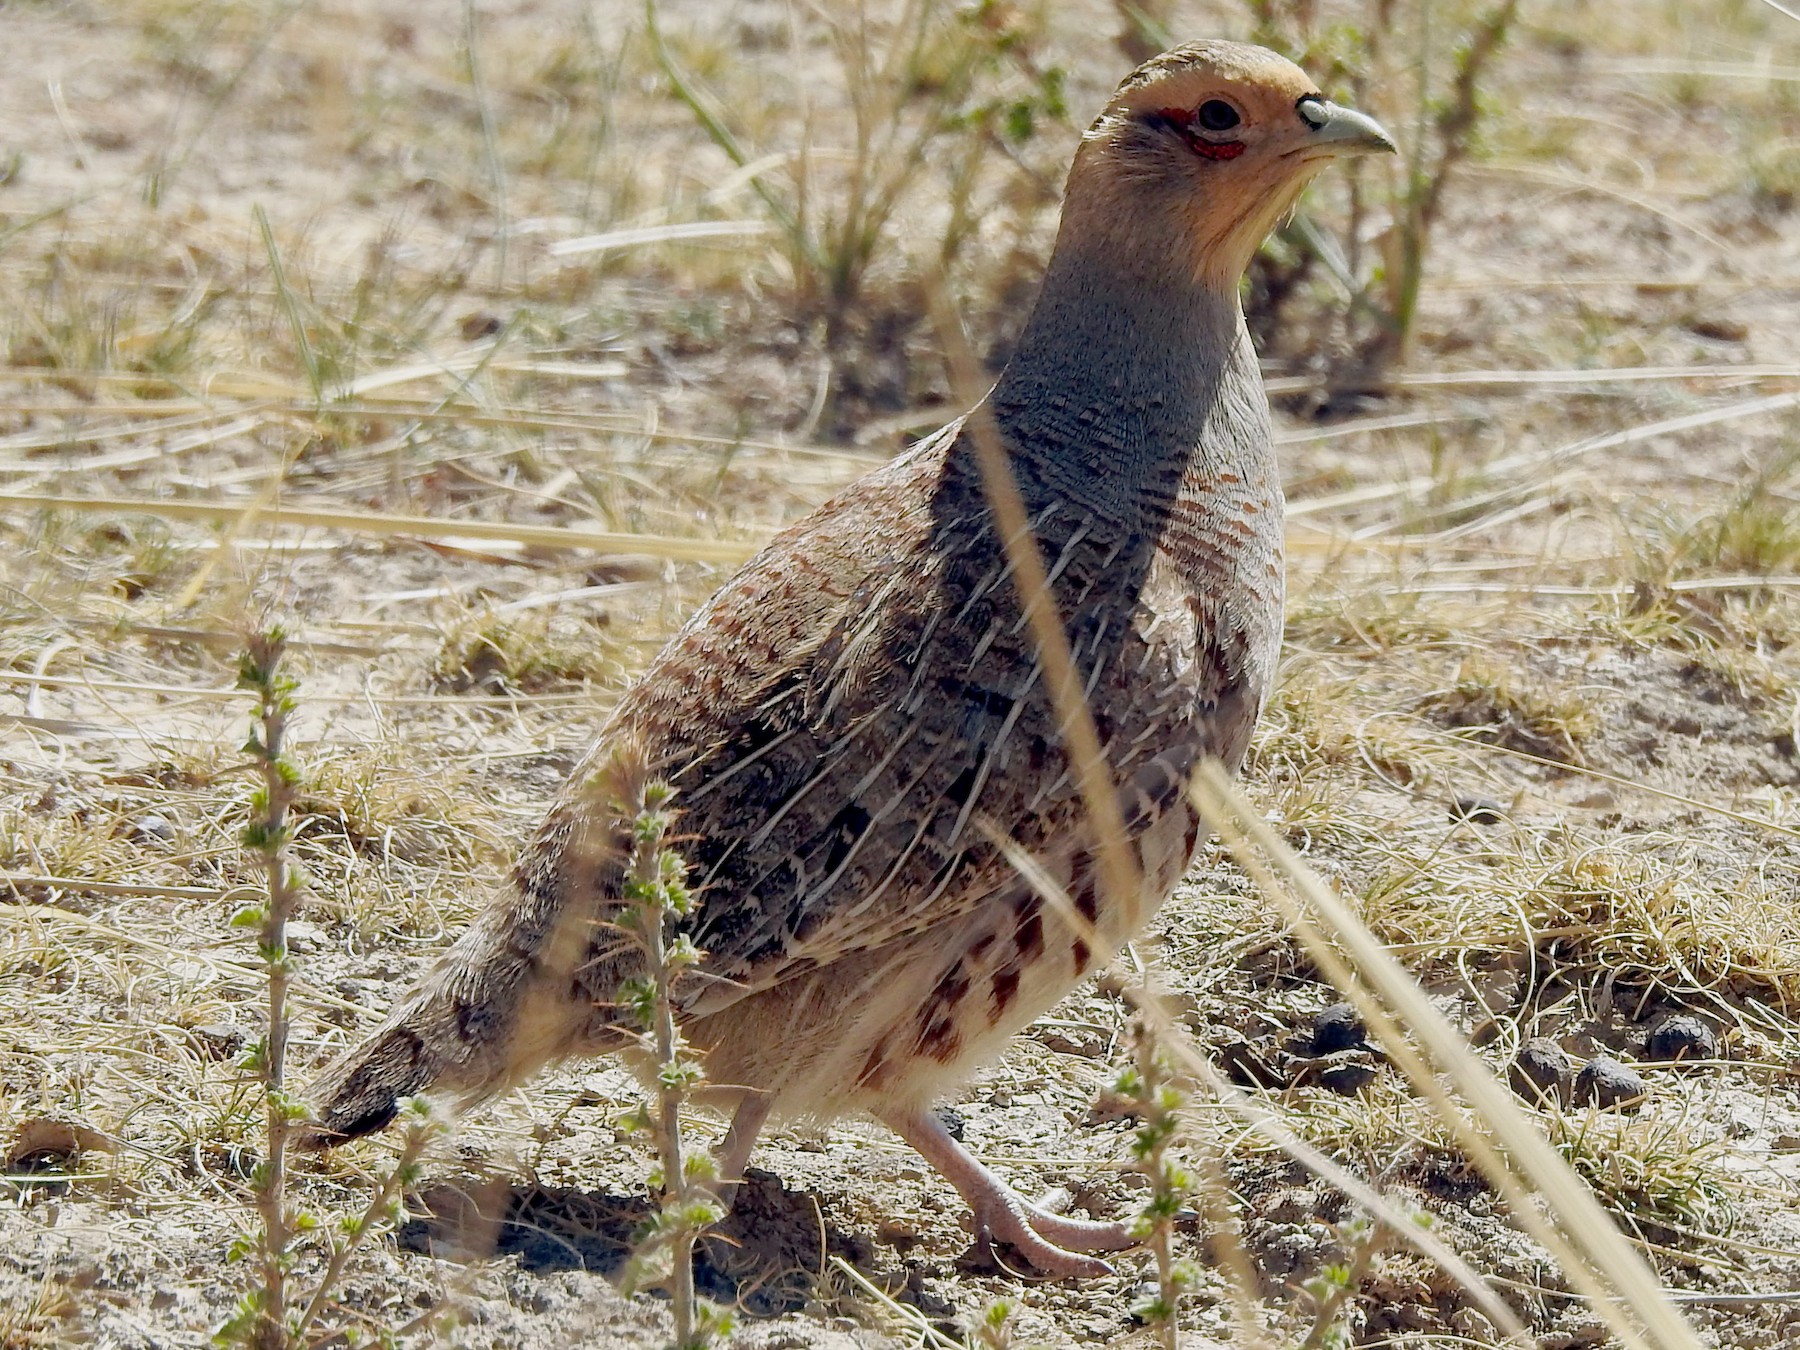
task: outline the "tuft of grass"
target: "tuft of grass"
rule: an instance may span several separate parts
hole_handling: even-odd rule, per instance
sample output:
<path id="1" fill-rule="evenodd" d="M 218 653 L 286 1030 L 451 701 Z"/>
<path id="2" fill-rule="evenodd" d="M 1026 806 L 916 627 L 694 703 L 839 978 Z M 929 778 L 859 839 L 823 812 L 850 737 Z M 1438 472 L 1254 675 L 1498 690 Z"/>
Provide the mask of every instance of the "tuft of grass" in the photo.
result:
<path id="1" fill-rule="evenodd" d="M 1765 210 L 1778 215 L 1790 214 L 1800 203 L 1800 142 L 1789 139 L 1766 142 L 1751 152 L 1745 170 L 1745 182 L 1752 200 Z"/>
<path id="2" fill-rule="evenodd" d="M 1429 717 L 1473 737 L 1562 763 L 1580 763 L 1581 745 L 1598 730 L 1599 718 L 1591 700 L 1579 691 L 1549 689 L 1484 653 L 1463 659 L 1450 686 L 1426 694 L 1418 709 Z"/>
<path id="3" fill-rule="evenodd" d="M 444 635 L 430 675 L 433 687 L 449 693 L 530 694 L 621 683 L 626 666 L 624 656 L 605 631 L 605 615 L 600 616 L 599 627 L 579 631 L 539 611 L 513 617 L 490 613 L 476 614 L 453 624 Z"/>
<path id="4" fill-rule="evenodd" d="M 1800 569 L 1800 476 L 1793 472 L 1800 456 L 1790 452 L 1781 461 L 1753 477 L 1728 503 L 1688 524 L 1674 541 L 1668 558 L 1671 572 L 1709 571 L 1755 575 L 1779 574 Z"/>
<path id="5" fill-rule="evenodd" d="M 451 764 L 432 774 L 408 758 L 399 746 L 387 744 L 316 756 L 293 803 L 296 836 L 327 839 L 335 851 L 343 844 L 372 859 L 392 858 L 413 864 L 470 866 L 487 847 L 462 785 L 467 773 Z"/>
<path id="6" fill-rule="evenodd" d="M 72 1324 L 77 1312 L 76 1300 L 67 1282 L 45 1275 L 28 1299 L 10 1300 L 0 1304 L 0 1350 L 58 1350 L 84 1343 Z"/>
<path id="7" fill-rule="evenodd" d="M 1721 1171 L 1722 1141 L 1675 1112 L 1657 1110 L 1638 1117 L 1591 1106 L 1575 1113 L 1552 1113 L 1549 1123 L 1550 1142 L 1616 1214 L 1650 1242 L 1664 1239 L 1670 1231 L 1686 1236 L 1729 1235 L 1738 1217 L 1729 1182 Z"/>
<path id="8" fill-rule="evenodd" d="M 662 33 L 656 0 L 646 0 L 647 31 L 661 74 L 702 131 L 747 180 L 781 238 L 790 281 L 790 314 L 803 331 L 816 327 L 840 384 L 856 370 L 848 340 L 865 334 L 883 345 L 925 317 L 923 278 L 952 270 L 1004 196 L 984 188 L 990 163 L 1008 161 L 1047 124 L 1066 122 L 1065 70 L 1035 56 L 1038 31 L 1028 10 L 1000 4 L 954 5 L 942 0 L 905 0 L 890 12 L 866 0 L 821 15 L 849 110 L 849 144 L 841 149 L 822 144 L 826 126 L 807 122 L 798 145 L 755 147 L 704 78 L 685 68 Z M 875 304 L 868 285 L 886 252 L 898 251 L 902 236 L 911 236 L 911 258 L 901 263 L 891 303 Z M 926 202 L 936 208 L 928 232 L 919 228 Z"/>

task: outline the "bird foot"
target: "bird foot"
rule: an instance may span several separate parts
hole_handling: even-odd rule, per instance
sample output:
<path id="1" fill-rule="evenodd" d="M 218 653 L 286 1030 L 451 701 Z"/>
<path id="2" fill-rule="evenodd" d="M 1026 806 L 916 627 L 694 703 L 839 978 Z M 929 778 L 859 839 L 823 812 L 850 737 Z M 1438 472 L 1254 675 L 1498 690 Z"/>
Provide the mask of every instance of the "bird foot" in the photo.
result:
<path id="1" fill-rule="evenodd" d="M 1030 1205 L 958 1143 L 935 1115 L 919 1109 L 886 1112 L 882 1118 L 958 1189 L 972 1209 L 977 1246 L 986 1248 L 996 1239 L 1012 1246 L 1039 1273 L 1054 1278 L 1090 1278 L 1113 1273 L 1108 1263 L 1083 1253 L 1118 1250 L 1137 1244 L 1124 1224 L 1075 1219 Z"/>
<path id="2" fill-rule="evenodd" d="M 984 1199 L 974 1216 L 977 1246 L 990 1251 L 993 1240 L 1005 1242 L 1024 1258 L 1035 1272 L 1053 1278 L 1092 1278 L 1114 1273 L 1110 1263 L 1085 1253 L 1120 1250 L 1137 1244 L 1124 1224 L 1087 1221 L 1054 1214 L 1024 1202 L 1008 1189 Z"/>

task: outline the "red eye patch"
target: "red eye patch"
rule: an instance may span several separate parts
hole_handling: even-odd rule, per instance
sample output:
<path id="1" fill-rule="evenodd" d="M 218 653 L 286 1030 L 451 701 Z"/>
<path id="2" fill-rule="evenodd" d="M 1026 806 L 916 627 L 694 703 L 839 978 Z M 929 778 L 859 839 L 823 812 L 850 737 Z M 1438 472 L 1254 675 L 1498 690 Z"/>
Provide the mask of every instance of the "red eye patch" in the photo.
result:
<path id="1" fill-rule="evenodd" d="M 1231 160 L 1241 155 L 1246 149 L 1245 143 L 1237 140 L 1211 141 L 1200 137 L 1193 128 L 1194 114 L 1191 110 L 1179 108 L 1161 109 L 1160 116 L 1167 120 L 1181 135 L 1191 150 L 1200 157 L 1216 161 Z"/>

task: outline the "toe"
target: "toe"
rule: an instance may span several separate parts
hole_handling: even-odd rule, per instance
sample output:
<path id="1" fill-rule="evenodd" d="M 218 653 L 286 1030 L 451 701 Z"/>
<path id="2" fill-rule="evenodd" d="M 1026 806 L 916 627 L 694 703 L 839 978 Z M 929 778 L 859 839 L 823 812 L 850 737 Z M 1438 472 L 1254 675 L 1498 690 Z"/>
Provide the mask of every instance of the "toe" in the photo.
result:
<path id="1" fill-rule="evenodd" d="M 1126 1223 L 1083 1220 L 1045 1210 L 1032 1206 L 1026 1211 L 1025 1220 L 1037 1234 L 1048 1241 L 1079 1252 L 1120 1251 L 1140 1244 Z"/>
<path id="2" fill-rule="evenodd" d="M 1007 1244 L 1039 1275 L 1057 1279 L 1087 1279 L 1113 1274 L 1113 1268 L 1103 1260 L 1066 1247 L 1036 1230 L 1036 1216 L 1009 1210 L 977 1223 L 978 1243 L 987 1238 Z M 1111 1250 L 1117 1248 L 1091 1248 L 1087 1250 Z"/>

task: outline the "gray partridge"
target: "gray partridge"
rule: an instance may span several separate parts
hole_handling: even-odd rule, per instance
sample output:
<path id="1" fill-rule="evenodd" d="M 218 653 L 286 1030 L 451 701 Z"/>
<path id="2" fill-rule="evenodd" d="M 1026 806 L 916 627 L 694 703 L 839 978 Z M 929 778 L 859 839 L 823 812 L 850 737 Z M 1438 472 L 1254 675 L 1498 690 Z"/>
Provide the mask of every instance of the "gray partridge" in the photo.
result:
<path id="1" fill-rule="evenodd" d="M 625 697 L 516 865 L 513 884 L 364 1044 L 337 1060 L 314 1087 L 313 1142 L 326 1143 L 382 1127 L 401 1096 L 435 1088 L 479 1098 L 563 1056 L 617 1051 L 630 1041 L 616 991 L 637 967 L 616 929 L 625 841 L 615 801 L 625 779 L 653 775 L 671 783 L 700 905 L 689 929 L 706 956 L 680 991 L 680 1018 L 712 1081 L 740 1096 L 722 1167 L 737 1177 L 766 1117 L 871 1111 L 910 1143 L 964 1194 L 980 1235 L 1006 1240 L 1046 1274 L 1084 1276 L 1107 1268 L 1087 1253 L 1131 1245 L 1125 1226 L 1054 1216 L 1027 1204 L 950 1137 L 928 1107 L 1082 980 L 1105 947 L 1125 941 L 1177 884 L 1198 843 L 1199 825 L 1184 788 L 1203 756 L 1239 765 L 1275 665 L 1283 615 L 1282 502 L 1265 399 L 1237 290 L 1255 248 L 1329 159 L 1394 147 L 1374 120 L 1329 102 L 1295 64 L 1259 47 L 1209 40 L 1167 51 L 1131 73 L 1081 141 L 1069 176 L 1059 232 L 1034 312 L 986 404 L 1041 552 L 1143 877 L 1143 895 L 1118 899 L 1100 887 L 1083 800 L 962 418 L 851 486 L 769 544 L 678 632 Z M 997 835 L 1029 852 L 1088 920 L 1077 932 L 1003 854 Z"/>

